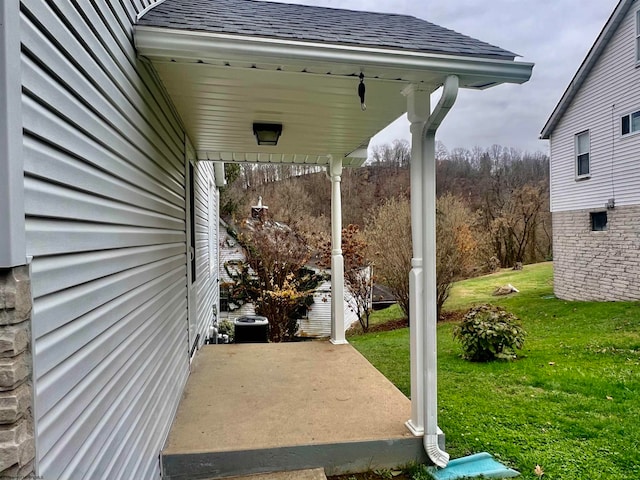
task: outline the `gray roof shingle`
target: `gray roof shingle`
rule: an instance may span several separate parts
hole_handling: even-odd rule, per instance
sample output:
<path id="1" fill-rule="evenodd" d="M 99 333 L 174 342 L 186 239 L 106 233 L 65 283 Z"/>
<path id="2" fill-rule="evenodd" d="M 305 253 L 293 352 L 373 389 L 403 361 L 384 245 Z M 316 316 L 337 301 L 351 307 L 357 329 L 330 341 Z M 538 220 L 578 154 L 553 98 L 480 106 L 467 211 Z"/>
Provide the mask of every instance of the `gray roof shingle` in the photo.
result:
<path id="1" fill-rule="evenodd" d="M 456 32 L 417 18 L 404 15 L 368 12 L 252 0 L 166 0 L 144 14 L 138 25 L 175 29 L 275 38 L 292 40 L 386 48 L 421 52 L 513 60 L 516 54 Z"/>

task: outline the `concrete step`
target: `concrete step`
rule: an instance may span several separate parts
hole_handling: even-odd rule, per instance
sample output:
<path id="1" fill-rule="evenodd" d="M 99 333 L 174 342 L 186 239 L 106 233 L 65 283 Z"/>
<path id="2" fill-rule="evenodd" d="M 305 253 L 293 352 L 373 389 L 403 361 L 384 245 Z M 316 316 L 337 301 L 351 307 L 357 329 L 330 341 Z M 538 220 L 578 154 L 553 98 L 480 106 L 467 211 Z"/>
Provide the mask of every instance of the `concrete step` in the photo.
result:
<path id="1" fill-rule="evenodd" d="M 264 474 L 258 474 L 246 476 L 228 478 L 224 480 L 326 480 L 327 478 L 322 468 L 315 469 L 312 469 L 284 472 L 275 472 Z"/>

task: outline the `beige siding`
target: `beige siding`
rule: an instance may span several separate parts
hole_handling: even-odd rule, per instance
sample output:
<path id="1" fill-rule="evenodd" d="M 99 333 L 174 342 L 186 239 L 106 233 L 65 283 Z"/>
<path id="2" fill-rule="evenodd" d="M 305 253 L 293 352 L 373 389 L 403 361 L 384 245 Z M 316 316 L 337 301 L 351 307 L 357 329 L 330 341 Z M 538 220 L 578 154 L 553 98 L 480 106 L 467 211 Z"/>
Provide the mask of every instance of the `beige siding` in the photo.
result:
<path id="1" fill-rule="evenodd" d="M 631 135 L 622 139 L 620 129 L 620 116 L 640 109 L 640 68 L 636 68 L 635 55 L 635 15 L 640 6 L 640 2 L 636 0 L 551 136 L 551 208 L 553 212 L 603 207 L 609 198 L 615 198 L 617 205 L 627 205 L 640 204 L 640 170 L 637 163 L 640 155 L 640 134 Z M 574 135 L 586 130 L 590 131 L 591 148 L 590 152 L 591 178 L 577 181 L 575 177 Z"/>

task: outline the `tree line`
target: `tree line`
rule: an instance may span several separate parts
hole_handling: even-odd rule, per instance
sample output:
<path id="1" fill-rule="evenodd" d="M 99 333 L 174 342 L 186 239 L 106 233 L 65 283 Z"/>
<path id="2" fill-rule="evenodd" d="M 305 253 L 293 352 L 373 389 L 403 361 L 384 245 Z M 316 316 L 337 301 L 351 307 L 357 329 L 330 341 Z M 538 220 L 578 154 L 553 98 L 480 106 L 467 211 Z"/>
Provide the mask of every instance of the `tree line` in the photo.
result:
<path id="1" fill-rule="evenodd" d="M 439 141 L 436 148 L 437 232 L 439 305 L 446 299 L 451 282 L 497 269 L 551 259 L 551 217 L 549 211 L 548 156 L 540 152 L 530 153 L 496 145 L 486 149 L 447 148 Z M 409 200 L 410 151 L 409 142 L 398 140 L 390 144 L 375 147 L 367 164 L 360 169 L 345 169 L 342 179 L 343 224 L 356 226 L 361 247 L 367 251 L 362 263 L 374 265 L 377 281 L 387 283 L 408 315 L 408 271 L 410 267 L 411 247 Z M 270 218 L 288 224 L 312 250 L 321 251 L 330 234 L 331 189 L 325 172 L 315 167 L 297 167 L 267 164 L 227 166 L 228 185 L 222 193 L 221 208 L 223 215 L 240 220 L 248 216 L 251 206 L 260 195 L 269 209 Z"/>

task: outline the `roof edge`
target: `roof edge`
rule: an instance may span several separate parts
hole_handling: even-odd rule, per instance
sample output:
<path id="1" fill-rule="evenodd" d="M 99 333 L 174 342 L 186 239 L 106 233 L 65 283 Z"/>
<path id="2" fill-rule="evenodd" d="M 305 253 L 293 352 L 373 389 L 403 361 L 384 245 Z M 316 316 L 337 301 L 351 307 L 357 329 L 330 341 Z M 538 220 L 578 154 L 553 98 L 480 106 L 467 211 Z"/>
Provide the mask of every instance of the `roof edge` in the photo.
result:
<path id="1" fill-rule="evenodd" d="M 565 113 L 598 60 L 622 21 L 624 17 L 635 0 L 621 0 L 612 13 L 571 81 L 544 126 L 540 135 L 540 139 L 549 139 L 553 131 Z"/>
<path id="2" fill-rule="evenodd" d="M 467 56 L 460 56 L 370 47 L 288 40 L 251 36 L 234 35 L 143 26 L 136 25 L 134 34 L 136 47 L 139 55 L 146 56 L 174 57 L 194 60 L 221 60 L 222 56 L 235 55 L 249 58 L 274 61 L 285 64 L 292 62 L 319 62 L 352 63 L 366 67 L 381 67 L 410 70 L 439 71 L 449 74 L 478 76 L 487 78 L 487 87 L 503 83 L 524 83 L 530 79 L 534 64 L 512 60 Z"/>

